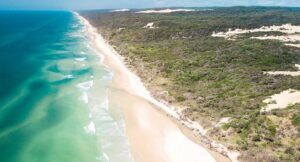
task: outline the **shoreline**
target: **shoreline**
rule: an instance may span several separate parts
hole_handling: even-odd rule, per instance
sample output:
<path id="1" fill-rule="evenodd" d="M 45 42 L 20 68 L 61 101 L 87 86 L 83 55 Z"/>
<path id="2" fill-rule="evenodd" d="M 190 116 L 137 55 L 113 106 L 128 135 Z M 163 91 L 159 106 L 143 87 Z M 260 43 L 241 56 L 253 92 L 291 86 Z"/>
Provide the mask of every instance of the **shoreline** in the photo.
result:
<path id="1" fill-rule="evenodd" d="M 115 62 L 112 64 L 117 64 L 118 68 L 122 68 L 122 71 L 116 72 L 125 74 L 127 79 L 129 79 L 125 86 L 123 85 L 116 87 L 142 98 L 149 102 L 149 103 L 154 105 L 159 110 L 152 110 L 158 112 L 164 116 L 170 116 L 166 118 L 171 117 L 172 121 L 171 122 L 176 124 L 180 129 L 181 133 L 185 134 L 197 135 L 197 140 L 193 139 L 192 141 L 197 144 L 201 143 L 209 147 L 205 150 L 211 149 L 223 155 L 228 156 L 233 162 L 238 161 L 237 158 L 239 154 L 235 152 L 229 150 L 223 145 L 218 143 L 206 136 L 206 130 L 198 123 L 194 122 L 187 118 L 182 114 L 174 107 L 170 105 L 166 102 L 161 100 L 156 100 L 145 87 L 142 82 L 141 79 L 128 69 L 124 63 L 121 56 L 110 46 L 107 43 L 101 35 L 97 33 L 96 29 L 93 30 L 99 37 L 95 43 L 97 47 L 104 55 L 109 54 L 110 60 Z M 86 19 L 82 18 L 79 14 L 75 13 L 81 20 L 86 22 L 83 24 L 89 25 L 92 29 L 92 27 Z M 181 130 L 186 128 L 188 133 Z M 184 128 L 180 128 L 183 124 Z M 164 120 L 166 119 L 161 119 Z"/>

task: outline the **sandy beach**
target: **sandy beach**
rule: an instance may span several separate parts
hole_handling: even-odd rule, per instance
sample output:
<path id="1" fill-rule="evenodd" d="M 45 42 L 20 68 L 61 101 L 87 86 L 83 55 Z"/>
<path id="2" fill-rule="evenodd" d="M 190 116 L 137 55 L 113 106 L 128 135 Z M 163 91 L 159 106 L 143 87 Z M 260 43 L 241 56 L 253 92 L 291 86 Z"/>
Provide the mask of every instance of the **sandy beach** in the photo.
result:
<path id="1" fill-rule="evenodd" d="M 79 18 L 86 27 L 87 32 L 94 43 L 93 45 L 104 57 L 103 63 L 114 71 L 112 90 L 110 93 L 110 100 L 119 104 L 123 111 L 126 125 L 126 133 L 128 137 L 132 153 L 136 161 L 151 162 L 211 162 L 220 161 L 225 162 L 230 160 L 220 154 L 213 154 L 204 147 L 198 144 L 186 136 L 181 130 L 177 124 L 170 119 L 171 118 L 158 110 L 167 108 L 159 107 L 164 104 L 157 102 L 152 98 L 149 92 L 143 85 L 140 79 L 127 68 L 123 63 L 121 58 L 115 50 L 110 46 L 106 42 L 97 32 L 95 28 L 92 27 L 88 21 L 77 14 Z"/>

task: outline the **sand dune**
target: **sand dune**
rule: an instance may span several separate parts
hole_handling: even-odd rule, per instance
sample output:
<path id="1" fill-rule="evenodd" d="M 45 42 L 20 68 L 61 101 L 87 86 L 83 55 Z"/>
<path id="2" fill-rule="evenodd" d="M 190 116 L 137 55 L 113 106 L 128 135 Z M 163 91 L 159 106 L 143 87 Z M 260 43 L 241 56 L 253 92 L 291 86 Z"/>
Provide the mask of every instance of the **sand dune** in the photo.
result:
<path id="1" fill-rule="evenodd" d="M 285 75 L 296 76 L 300 76 L 300 65 L 299 64 L 295 64 L 295 65 L 298 69 L 298 71 L 276 71 L 264 72 L 265 74 L 276 75 Z"/>
<path id="2" fill-rule="evenodd" d="M 154 22 L 151 22 L 149 23 L 142 28 L 147 28 L 152 29 L 159 28 L 154 26 Z"/>
<path id="3" fill-rule="evenodd" d="M 143 13 L 147 14 L 152 13 L 166 13 L 181 12 L 193 12 L 197 10 L 191 9 L 165 9 L 161 10 L 149 10 L 139 11 L 135 13 Z"/>
<path id="4" fill-rule="evenodd" d="M 111 12 L 126 12 L 131 10 L 129 9 L 118 9 L 110 11 Z"/>
<path id="5" fill-rule="evenodd" d="M 265 100 L 263 102 L 267 104 L 266 106 L 261 109 L 261 112 L 267 112 L 276 109 L 282 109 L 286 108 L 291 105 L 293 105 L 297 103 L 300 103 L 300 91 L 295 90 L 291 89 L 284 91 L 278 94 L 276 94 Z"/>
<path id="6" fill-rule="evenodd" d="M 299 49 L 300 45 L 299 46 L 300 38 L 300 26 L 293 25 L 289 24 L 283 24 L 285 25 L 275 26 L 276 25 L 270 26 L 268 27 L 264 26 L 260 28 L 254 29 L 236 29 L 234 30 L 230 29 L 226 32 L 213 32 L 212 36 L 215 37 L 221 37 L 225 38 L 229 40 L 235 40 L 238 35 L 250 33 L 265 32 L 280 32 L 286 35 L 275 36 L 273 35 L 268 35 L 256 37 L 251 37 L 252 39 L 269 40 L 277 40 L 286 43 L 285 45 L 289 46 L 298 47 Z"/>

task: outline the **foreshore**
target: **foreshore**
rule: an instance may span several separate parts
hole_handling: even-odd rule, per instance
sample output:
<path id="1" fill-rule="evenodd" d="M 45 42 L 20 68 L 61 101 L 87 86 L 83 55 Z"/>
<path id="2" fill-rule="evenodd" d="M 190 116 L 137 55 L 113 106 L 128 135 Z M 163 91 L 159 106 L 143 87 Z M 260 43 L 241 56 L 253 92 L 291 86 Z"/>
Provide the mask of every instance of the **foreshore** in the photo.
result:
<path id="1" fill-rule="evenodd" d="M 94 46 L 104 57 L 103 63 L 109 67 L 114 71 L 113 86 L 113 90 L 111 93 L 111 99 L 122 103 L 122 108 L 125 118 L 126 130 L 134 157 L 135 157 L 136 161 L 174 161 L 223 161 L 221 162 L 230 161 L 225 157 L 226 155 L 233 161 L 237 161 L 238 153 L 230 151 L 225 146 L 214 141 L 206 136 L 206 132 L 200 124 L 192 121 L 179 112 L 176 108 L 169 105 L 163 101 L 158 101 L 152 97 L 150 93 L 145 87 L 139 78 L 126 67 L 122 60 L 122 57 L 110 46 L 106 42 L 100 34 L 98 34 L 96 29 L 92 27 L 88 21 L 79 15 L 76 14 L 81 21 L 86 26 L 86 31 L 90 36 Z M 183 125 L 196 135 L 199 136 L 198 140 L 203 144 L 213 150 L 225 156 L 219 156 L 214 155 L 208 152 L 206 148 L 195 143 L 198 143 L 185 136 L 176 123 L 179 123 Z M 157 110 L 162 110 L 169 116 L 176 120 L 176 122 L 171 121 L 166 115 Z"/>

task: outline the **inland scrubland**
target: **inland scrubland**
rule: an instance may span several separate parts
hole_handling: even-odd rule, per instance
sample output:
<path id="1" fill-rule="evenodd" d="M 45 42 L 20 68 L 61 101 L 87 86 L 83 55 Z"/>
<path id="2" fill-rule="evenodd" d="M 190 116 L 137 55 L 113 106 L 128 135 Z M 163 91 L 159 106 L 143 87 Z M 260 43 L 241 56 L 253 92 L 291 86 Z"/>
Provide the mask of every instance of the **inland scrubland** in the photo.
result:
<path id="1" fill-rule="evenodd" d="M 300 82 L 300 75 L 286 75 L 281 71 L 292 72 L 299 72 L 297 67 L 300 62 L 299 34 L 300 18 L 300 9 L 296 8 L 254 7 L 233 7 L 231 8 L 195 9 L 191 12 L 153 13 L 146 13 L 135 11 L 115 12 L 93 11 L 83 11 L 79 13 L 89 20 L 98 30 L 121 54 L 128 65 L 143 81 L 155 98 L 165 101 L 179 109 L 186 117 L 201 124 L 207 130 L 206 135 L 233 150 L 240 151 L 239 161 L 300 161 L 300 102 L 299 98 Z M 285 107 L 276 107 L 276 98 L 286 97 L 289 103 L 284 103 Z M 274 107 L 265 111 L 269 103 Z M 228 33 L 235 38 L 227 37 Z M 288 30 L 293 30 L 293 32 L 284 32 Z M 294 38 L 289 41 L 290 37 Z"/>

